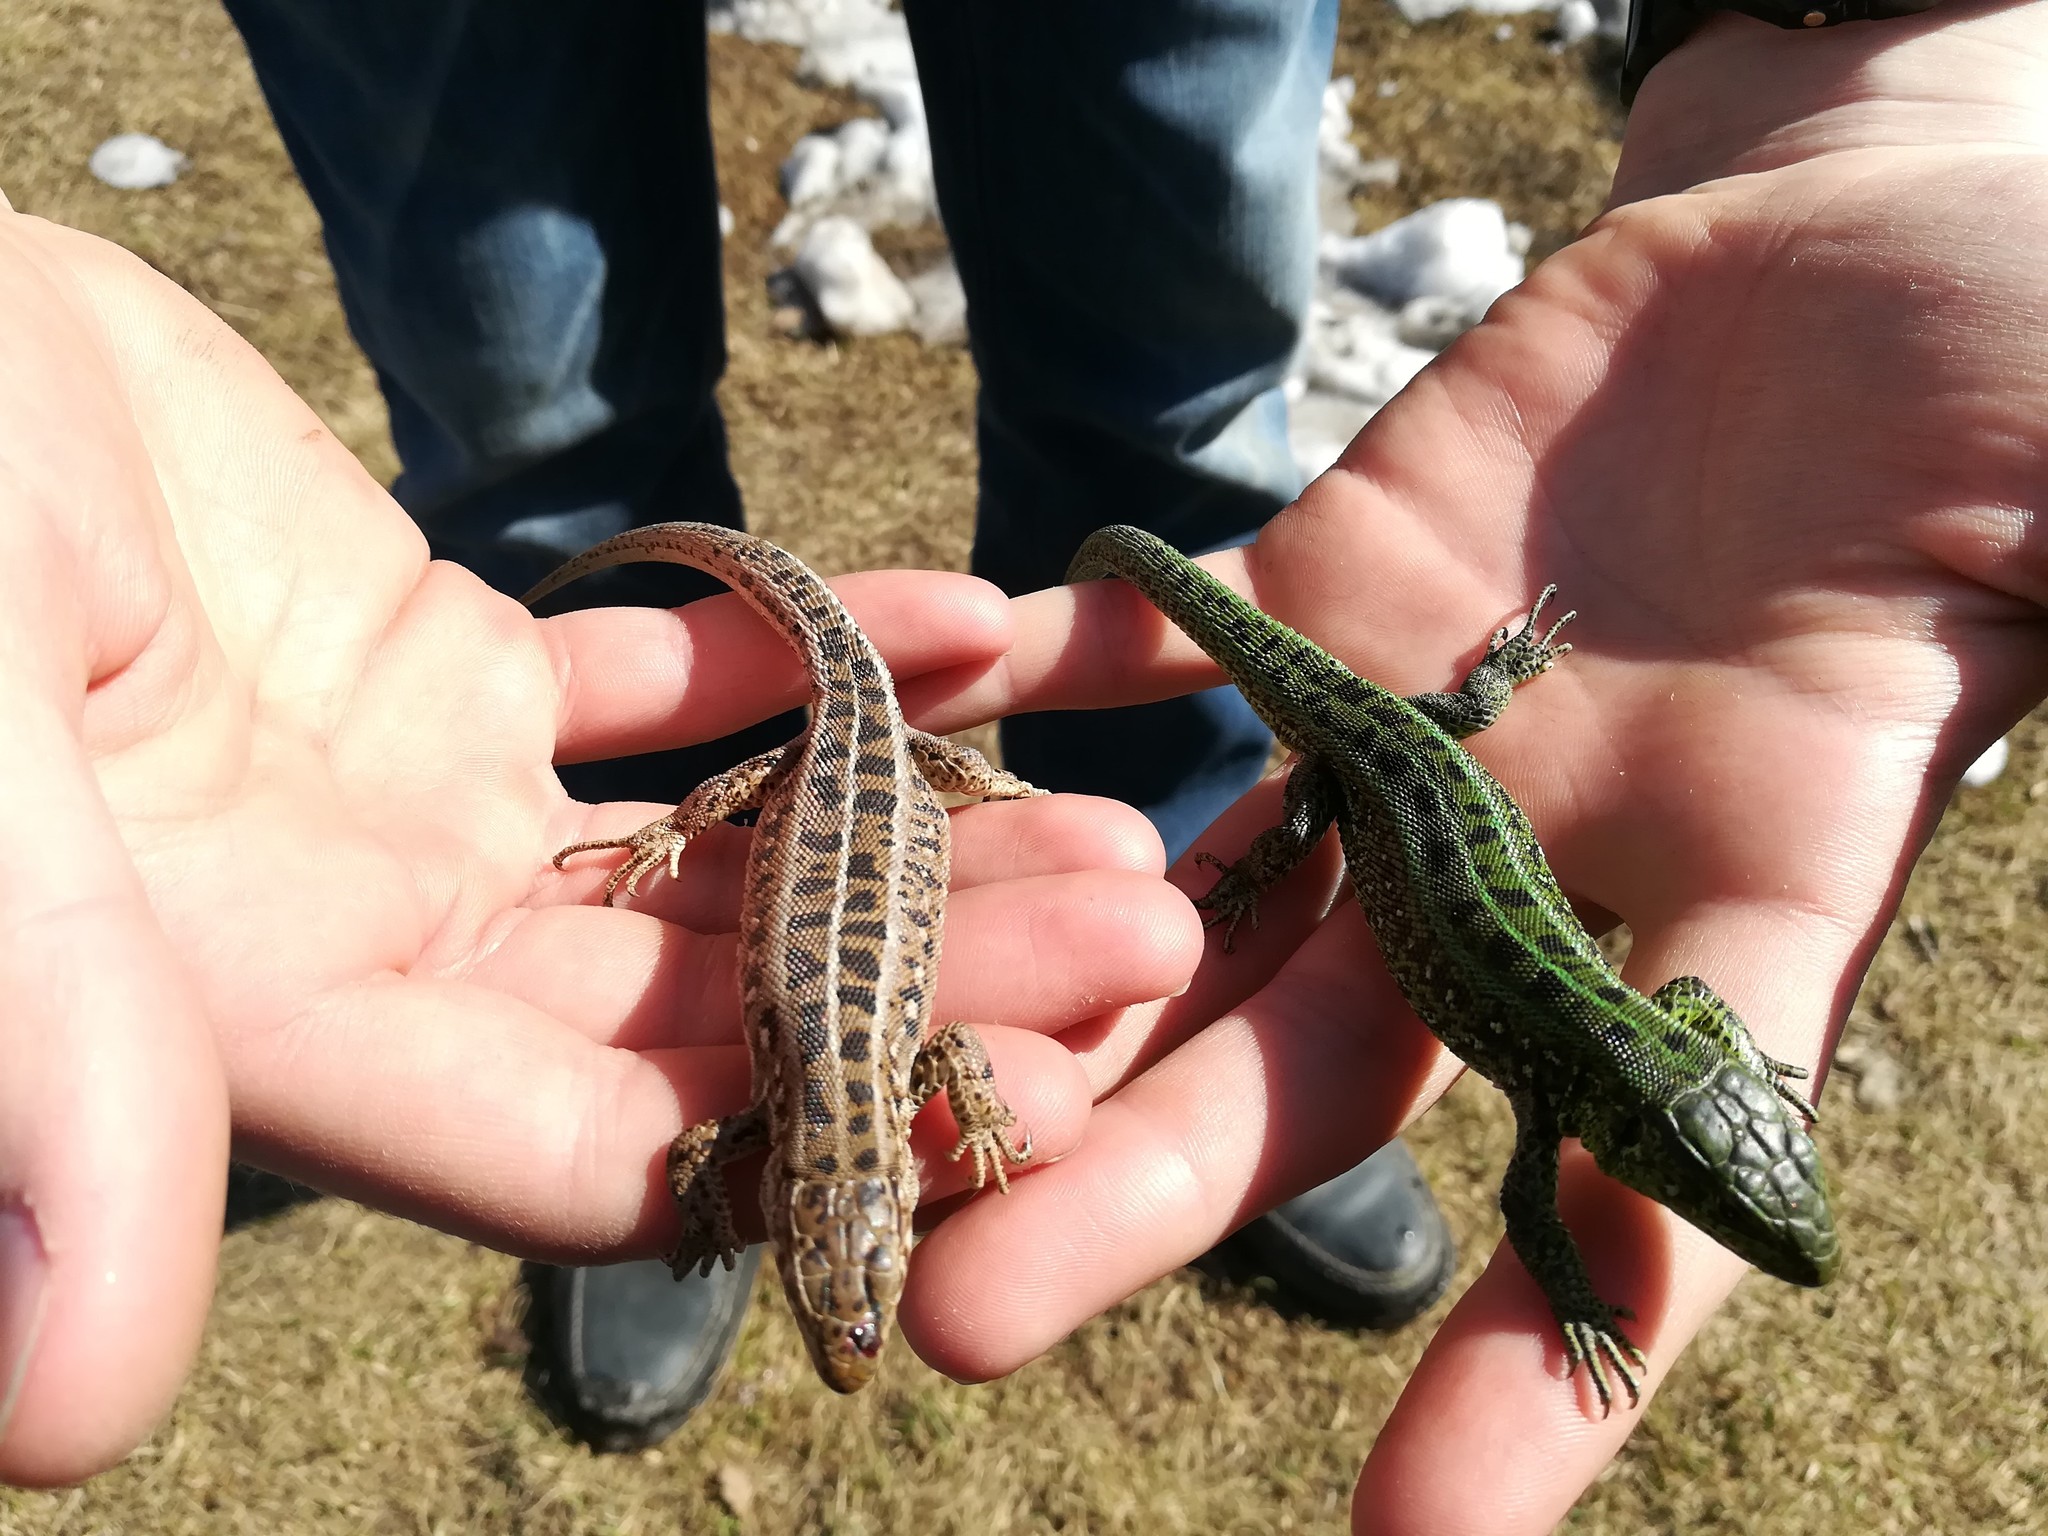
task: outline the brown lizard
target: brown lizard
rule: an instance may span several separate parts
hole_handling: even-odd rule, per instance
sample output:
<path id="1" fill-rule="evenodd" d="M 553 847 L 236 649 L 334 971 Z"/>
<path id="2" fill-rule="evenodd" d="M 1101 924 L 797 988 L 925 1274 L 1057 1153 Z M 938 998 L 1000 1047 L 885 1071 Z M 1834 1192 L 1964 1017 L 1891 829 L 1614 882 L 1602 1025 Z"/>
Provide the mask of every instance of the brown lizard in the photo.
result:
<path id="1" fill-rule="evenodd" d="M 677 1276 L 733 1263 L 741 1247 L 725 1189 L 724 1165 L 766 1149 L 761 1205 L 785 1290 L 821 1378 L 838 1392 L 855 1392 L 873 1377 L 904 1285 L 920 1182 L 908 1135 L 913 1115 L 943 1088 L 961 1132 L 952 1156 L 972 1155 L 976 1187 L 1032 1153 L 1008 1139 L 1015 1117 L 996 1091 L 984 1046 L 971 1024 L 952 1022 L 923 1038 L 935 985 L 950 867 L 950 822 L 934 791 L 1007 799 L 1042 794 L 970 750 L 905 725 L 885 662 L 834 594 L 798 559 L 761 539 L 715 525 L 679 522 L 643 527 L 605 541 L 560 567 L 524 597 L 529 605 L 581 575 L 626 562 L 662 561 L 691 565 L 726 582 L 801 653 L 813 691 L 810 719 L 800 736 L 700 784 L 669 814 L 625 838 L 576 843 L 553 860 L 604 847 L 630 853 L 605 884 L 605 903 L 661 865 L 674 877 L 683 849 L 706 829 L 741 810 L 759 810 L 745 877 L 738 938 L 742 1014 L 753 1066 L 753 1103 L 740 1113 L 687 1128 L 672 1144 L 666 1166 L 681 1213 L 681 1233 L 668 1261 Z"/>

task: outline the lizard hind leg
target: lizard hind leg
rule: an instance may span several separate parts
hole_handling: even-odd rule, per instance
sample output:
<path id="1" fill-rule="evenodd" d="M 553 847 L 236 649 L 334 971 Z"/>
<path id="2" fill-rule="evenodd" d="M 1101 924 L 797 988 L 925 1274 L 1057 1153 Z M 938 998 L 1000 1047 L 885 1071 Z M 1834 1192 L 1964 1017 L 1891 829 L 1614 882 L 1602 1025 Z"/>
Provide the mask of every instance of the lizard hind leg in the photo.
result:
<path id="1" fill-rule="evenodd" d="M 1539 1100 L 1516 1101 L 1517 1140 L 1499 1195 L 1509 1243 L 1548 1301 L 1562 1337 L 1569 1378 L 1584 1366 L 1604 1419 L 1614 1403 L 1613 1379 L 1618 1379 L 1632 1407 L 1642 1400 L 1638 1373 L 1646 1368 L 1645 1356 L 1619 1326 L 1633 1314 L 1604 1300 L 1596 1291 L 1582 1257 L 1557 1208 L 1561 1128 L 1555 1116 Z"/>
<path id="2" fill-rule="evenodd" d="M 734 1223 L 724 1172 L 726 1164 L 767 1148 L 770 1138 L 765 1108 L 756 1105 L 738 1114 L 686 1128 L 670 1146 L 666 1162 L 668 1181 L 682 1220 L 677 1244 L 666 1257 L 675 1278 L 682 1279 L 693 1269 L 701 1276 L 708 1276 L 715 1261 L 730 1271 L 744 1247 Z"/>
<path id="3" fill-rule="evenodd" d="M 1008 1192 L 1005 1162 L 1021 1166 L 1031 1161 L 1033 1150 L 1028 1131 L 1019 1147 L 1008 1135 L 1017 1118 L 995 1087 L 993 1070 L 981 1038 L 970 1023 L 954 1022 L 937 1031 L 920 1048 L 912 1064 L 910 1095 L 913 1113 L 944 1089 L 961 1135 L 949 1157 L 954 1161 L 971 1154 L 976 1189 L 984 1187 L 991 1171 L 1001 1192 Z"/>
<path id="4" fill-rule="evenodd" d="M 1255 931 L 1258 925 L 1258 906 L 1262 896 L 1309 856 L 1336 818 L 1341 801 L 1341 787 L 1336 776 L 1320 758 L 1305 754 L 1295 763 L 1285 791 L 1281 822 L 1256 836 L 1243 856 L 1232 865 L 1207 852 L 1196 853 L 1196 862 L 1222 871 L 1217 882 L 1193 904 L 1205 914 L 1204 928 L 1223 925 L 1223 951 L 1231 953 L 1238 924 L 1247 920 Z"/>

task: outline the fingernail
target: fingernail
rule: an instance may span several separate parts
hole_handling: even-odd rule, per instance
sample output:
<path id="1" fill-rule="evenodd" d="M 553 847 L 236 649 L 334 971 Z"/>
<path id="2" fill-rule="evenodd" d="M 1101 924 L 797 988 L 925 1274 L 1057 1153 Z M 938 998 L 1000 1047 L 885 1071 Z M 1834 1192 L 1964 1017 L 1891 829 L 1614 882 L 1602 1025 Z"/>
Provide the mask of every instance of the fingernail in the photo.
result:
<path id="1" fill-rule="evenodd" d="M 5 1440 L 19 1393 L 35 1352 L 47 1302 L 47 1261 L 33 1214 L 22 1206 L 0 1207 L 0 1442 Z"/>

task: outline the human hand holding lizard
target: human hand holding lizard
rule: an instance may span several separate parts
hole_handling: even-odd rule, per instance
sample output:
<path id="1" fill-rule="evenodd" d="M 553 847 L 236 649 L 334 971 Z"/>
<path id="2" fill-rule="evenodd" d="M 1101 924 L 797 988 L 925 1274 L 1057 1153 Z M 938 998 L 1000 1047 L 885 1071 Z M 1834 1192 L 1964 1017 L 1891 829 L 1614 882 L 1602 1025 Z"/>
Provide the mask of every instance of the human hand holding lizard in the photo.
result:
<path id="1" fill-rule="evenodd" d="M 2034 258 L 2048 231 L 2044 7 L 1947 6 L 1925 18 L 1798 38 L 1740 20 L 1716 21 L 1644 85 L 1611 217 L 1544 266 L 1374 421 L 1341 462 L 1248 549 L 1204 564 L 1365 675 L 1405 694 L 1447 686 L 1475 659 L 1476 641 L 1557 581 L 1576 652 L 1470 744 L 1527 809 L 1565 887 L 1591 915 L 1621 913 L 1636 936 L 1627 974 L 1641 987 L 1696 973 L 1726 994 L 1774 1057 L 1820 1067 L 1915 857 L 1963 766 L 2048 689 L 2048 567 L 2037 528 L 2048 496 L 2048 287 Z M 945 1332 L 915 1335 L 926 1356 L 966 1378 L 1006 1370 L 1262 1209 L 1349 1166 L 1431 1102 L 1458 1070 L 1400 1003 L 1353 902 L 1331 908 L 1336 849 L 1274 893 L 1230 956 L 1213 946 L 1190 993 L 1074 1039 L 1100 1096 L 1083 1149 L 1001 1208 L 976 1209 L 932 1239 L 912 1285 Z M 1616 1450 L 1635 1415 L 1592 1422 L 1568 1385 L 1542 1296 L 1505 1251 L 1448 1317 L 1366 1463 L 1353 1513 L 1360 1532 L 1547 1531 Z M 1211 683 L 1217 673 L 1133 593 L 1113 584 L 1023 599 L 1022 642 L 972 708 L 1105 705 Z M 1580 1160 L 1567 1162 L 1565 1208 L 1603 1295 L 1632 1307 L 1652 1386 L 1740 1275 L 1740 1261 Z M 1232 858 L 1278 810 L 1270 785 L 1198 845 Z M 1488 1446 L 1489 1477 L 1471 1476 L 1471 1446 Z M 1185 865 L 1191 895 L 1215 878 Z"/>
<path id="2" fill-rule="evenodd" d="M 674 1237 L 661 1155 L 678 1128 L 746 1101 L 732 954 L 743 835 L 713 836 L 633 913 L 591 907 L 603 865 L 549 866 L 555 848 L 645 822 L 650 807 L 574 805 L 549 765 L 717 736 L 797 702 L 803 683 L 794 655 L 730 597 L 665 612 L 579 613 L 541 623 L 458 568 L 430 562 L 415 527 L 251 351 L 191 298 L 107 244 L 0 207 L 0 535 L 14 580 L 0 619 L 0 971 L 9 999 L 0 1030 L 0 1480 L 74 1481 L 127 1452 L 162 1410 L 191 1359 L 210 1290 L 228 1151 L 469 1237 L 538 1257 L 572 1260 L 652 1254 Z M 940 1013 L 1021 1026 L 987 1032 L 1005 1090 L 1047 1154 L 1071 1145 L 1088 1106 L 1067 1052 L 1040 1036 L 1104 1005 L 1171 991 L 1194 963 L 1195 926 L 1157 875 L 1159 843 L 1133 811 L 1059 796 L 961 813 Z M 966 577 L 880 574 L 841 588 L 897 667 L 913 718 L 939 696 L 926 673 L 987 662 L 1010 635 L 1001 596 Z M 957 1191 L 965 1174 L 938 1157 L 933 1193 Z"/>

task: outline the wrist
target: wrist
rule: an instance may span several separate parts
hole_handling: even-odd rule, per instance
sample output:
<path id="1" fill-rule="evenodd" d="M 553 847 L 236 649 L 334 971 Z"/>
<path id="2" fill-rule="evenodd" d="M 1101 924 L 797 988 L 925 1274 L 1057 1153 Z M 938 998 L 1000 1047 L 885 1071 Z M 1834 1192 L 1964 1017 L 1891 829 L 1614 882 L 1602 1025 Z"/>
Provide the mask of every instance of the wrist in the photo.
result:
<path id="1" fill-rule="evenodd" d="M 1726 176 L 1771 170 L 1829 153 L 1855 149 L 1993 145 L 2003 150 L 2048 150 L 2048 122 L 2039 105 L 2048 98 L 2048 0 L 1950 0 L 1923 14 L 1802 31 L 1783 28 L 1743 15 L 1717 11 L 1648 73 L 1636 102 L 1609 206 L 1673 192 Z"/>

